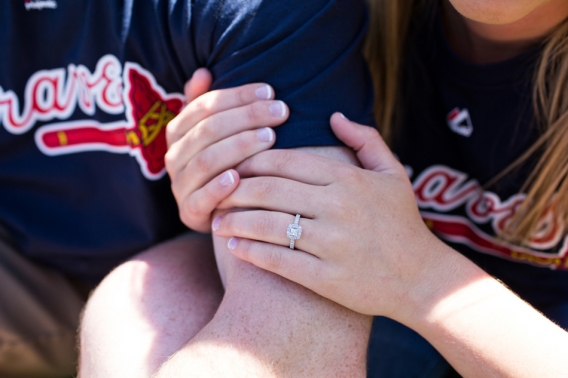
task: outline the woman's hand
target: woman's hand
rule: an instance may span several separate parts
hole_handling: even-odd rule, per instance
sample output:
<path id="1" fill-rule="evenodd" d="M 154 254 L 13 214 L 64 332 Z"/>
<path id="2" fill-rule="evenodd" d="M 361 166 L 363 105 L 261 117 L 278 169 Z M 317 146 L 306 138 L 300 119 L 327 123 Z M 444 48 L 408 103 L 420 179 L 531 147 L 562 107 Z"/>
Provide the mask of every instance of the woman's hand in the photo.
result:
<path id="1" fill-rule="evenodd" d="M 565 376 L 566 368 L 562 358 L 568 347 L 568 334 L 536 311 L 473 263 L 438 240 L 424 225 L 419 215 L 410 183 L 402 166 L 397 162 L 375 130 L 356 125 L 334 114 L 331 124 L 337 136 L 357 151 L 357 155 L 366 170 L 329 159 L 296 151 L 266 151 L 252 157 L 236 168 L 242 177 L 259 176 L 263 177 L 243 178 L 239 186 L 220 206 L 265 209 L 229 213 L 213 221 L 214 233 L 230 238 L 228 246 L 235 256 L 285 277 L 358 312 L 375 315 L 385 315 L 410 327 L 427 339 L 464 377 L 504 377 Z M 296 241 L 297 250 L 289 250 L 286 230 L 297 212 L 303 216 L 299 223 L 303 230 L 301 238 Z"/>
<path id="2" fill-rule="evenodd" d="M 354 124 L 337 114 L 332 117 L 331 123 L 336 135 L 356 151 L 359 159 L 367 170 L 329 159 L 296 151 L 266 151 L 253 156 L 236 168 L 243 179 L 239 186 L 219 207 L 264 209 L 230 213 L 213 220 L 213 230 L 216 235 L 233 238 L 229 241 L 229 248 L 235 256 L 283 276 L 356 311 L 367 314 L 396 316 L 421 278 L 421 270 L 431 263 L 432 254 L 425 258 L 425 251 L 440 242 L 431 234 L 421 219 L 410 182 L 403 167 L 391 153 L 375 129 Z M 302 214 L 300 225 L 303 231 L 294 251 L 289 249 L 289 240 L 286 234 L 287 226 L 294 222 L 294 214 Z"/>
<path id="3" fill-rule="evenodd" d="M 185 92 L 188 105 L 167 127 L 167 138 L 169 149 L 165 157 L 166 167 L 172 182 L 172 189 L 178 205 L 181 220 L 190 228 L 200 232 L 210 232 L 211 214 L 221 200 L 225 198 L 239 185 L 239 174 L 232 168 L 247 158 L 261 151 L 268 149 L 275 143 L 275 133 L 269 127 L 280 125 L 288 118 L 288 107 L 281 101 L 274 101 L 274 90 L 267 84 L 252 84 L 230 89 L 207 92 L 212 82 L 211 74 L 205 69 L 198 69 L 186 85 Z"/>

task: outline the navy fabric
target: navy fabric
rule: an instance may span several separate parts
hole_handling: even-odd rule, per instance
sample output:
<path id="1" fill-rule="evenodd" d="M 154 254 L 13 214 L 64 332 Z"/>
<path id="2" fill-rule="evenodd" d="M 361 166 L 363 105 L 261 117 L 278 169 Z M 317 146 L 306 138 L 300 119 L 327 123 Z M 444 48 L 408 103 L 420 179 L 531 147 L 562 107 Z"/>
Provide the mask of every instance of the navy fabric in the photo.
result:
<path id="1" fill-rule="evenodd" d="M 439 354 L 437 350 L 416 332 L 391 319 L 384 317 L 375 317 L 370 335 L 367 359 L 367 378 L 440 378 L 445 377 L 453 370 L 448 362 Z"/>
<path id="2" fill-rule="evenodd" d="M 279 1 L 275 0 L 152 0 L 16 0 L 0 2 L 0 218 L 0 224 L 9 231 L 11 241 L 25 256 L 79 278 L 97 281 L 114 266 L 137 252 L 184 231 L 163 165 L 165 147 L 164 126 L 181 109 L 183 86 L 197 67 L 207 67 L 214 73 L 214 88 L 223 88 L 264 80 L 274 86 L 278 98 L 286 101 L 291 110 L 289 122 L 277 129 L 277 148 L 340 144 L 329 129 L 329 116 L 337 110 L 362 123 L 371 123 L 372 92 L 360 49 L 366 26 L 364 0 Z"/>

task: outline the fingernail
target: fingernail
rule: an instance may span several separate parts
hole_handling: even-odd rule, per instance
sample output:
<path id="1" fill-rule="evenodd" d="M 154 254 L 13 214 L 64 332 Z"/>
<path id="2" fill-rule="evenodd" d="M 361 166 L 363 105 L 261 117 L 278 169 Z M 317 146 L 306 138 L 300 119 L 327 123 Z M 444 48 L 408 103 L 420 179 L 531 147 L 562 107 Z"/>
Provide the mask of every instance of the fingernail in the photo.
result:
<path id="1" fill-rule="evenodd" d="M 222 216 L 219 216 L 215 218 L 212 223 L 212 229 L 213 231 L 217 231 L 219 228 L 222 218 Z"/>
<path id="2" fill-rule="evenodd" d="M 273 138 L 273 131 L 271 128 L 265 127 L 266 128 L 258 129 L 257 132 L 257 136 L 260 141 L 265 142 L 272 142 Z"/>
<path id="3" fill-rule="evenodd" d="M 281 101 L 276 101 L 269 106 L 269 110 L 272 115 L 276 117 L 283 118 L 286 114 L 286 108 L 285 104 Z"/>
<path id="4" fill-rule="evenodd" d="M 343 113 L 339 113 L 342 118 L 347 119 L 347 118 Z"/>
<path id="5" fill-rule="evenodd" d="M 265 85 L 261 87 L 256 89 L 255 93 L 257 97 L 257 98 L 265 100 L 270 99 L 272 98 L 273 92 L 271 87 L 267 85 Z"/>
<path id="6" fill-rule="evenodd" d="M 220 179 L 220 181 L 219 181 L 222 186 L 227 187 L 233 184 L 234 184 L 235 181 L 233 175 L 231 171 L 226 171 Z"/>
<path id="7" fill-rule="evenodd" d="M 235 250 L 238 244 L 238 238 L 234 237 L 233 237 L 231 238 L 230 238 L 227 244 L 227 246 L 229 250 Z"/>

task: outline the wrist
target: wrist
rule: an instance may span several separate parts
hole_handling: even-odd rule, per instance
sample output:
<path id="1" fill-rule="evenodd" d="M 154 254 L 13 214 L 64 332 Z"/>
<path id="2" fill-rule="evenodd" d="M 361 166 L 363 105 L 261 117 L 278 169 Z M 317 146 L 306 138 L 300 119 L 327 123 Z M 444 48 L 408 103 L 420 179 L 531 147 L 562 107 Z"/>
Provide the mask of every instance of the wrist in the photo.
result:
<path id="1" fill-rule="evenodd" d="M 405 300 L 396 320 L 417 331 L 428 327 L 432 324 L 437 322 L 438 318 L 444 317 L 444 312 L 447 308 L 448 301 L 467 300 L 463 296 L 464 290 L 473 284 L 487 280 L 494 281 L 491 277 L 476 265 L 458 252 L 454 250 L 430 233 L 431 237 L 423 240 L 417 252 L 425 258 L 420 260 L 421 266 L 415 275 L 411 287 L 408 291 Z"/>

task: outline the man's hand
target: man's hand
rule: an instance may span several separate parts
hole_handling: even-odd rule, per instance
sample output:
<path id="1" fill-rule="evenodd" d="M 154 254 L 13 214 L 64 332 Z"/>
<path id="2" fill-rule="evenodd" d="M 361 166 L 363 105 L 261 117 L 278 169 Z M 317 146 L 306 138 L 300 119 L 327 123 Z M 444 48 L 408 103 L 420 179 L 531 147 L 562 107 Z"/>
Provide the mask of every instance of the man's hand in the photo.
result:
<path id="1" fill-rule="evenodd" d="M 178 205 L 181 220 L 191 229 L 201 232 L 210 232 L 211 211 L 238 186 L 239 176 L 233 167 L 252 155 L 270 148 L 275 143 L 275 132 L 268 127 L 277 126 L 285 122 L 289 114 L 287 106 L 281 101 L 274 101 L 274 91 L 269 85 L 261 83 L 251 84 L 229 89 L 207 92 L 212 82 L 211 74 L 205 69 L 198 69 L 185 87 L 185 93 L 188 105 L 167 127 L 167 138 L 169 149 L 165 158 L 166 167 L 172 182 L 172 189 Z"/>

